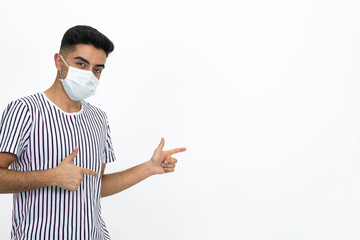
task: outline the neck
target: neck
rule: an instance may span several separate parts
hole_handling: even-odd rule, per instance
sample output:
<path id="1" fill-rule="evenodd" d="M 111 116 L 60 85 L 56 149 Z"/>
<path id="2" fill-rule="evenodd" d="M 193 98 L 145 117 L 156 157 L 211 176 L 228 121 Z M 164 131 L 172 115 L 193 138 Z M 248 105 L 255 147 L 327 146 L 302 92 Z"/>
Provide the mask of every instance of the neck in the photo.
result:
<path id="1" fill-rule="evenodd" d="M 74 101 L 71 99 L 69 97 L 66 93 L 64 89 L 60 80 L 60 74 L 58 73 L 56 78 L 52 86 L 44 92 L 47 97 L 56 105 L 61 109 L 66 112 L 71 113 L 77 112 L 81 110 L 81 101 Z"/>

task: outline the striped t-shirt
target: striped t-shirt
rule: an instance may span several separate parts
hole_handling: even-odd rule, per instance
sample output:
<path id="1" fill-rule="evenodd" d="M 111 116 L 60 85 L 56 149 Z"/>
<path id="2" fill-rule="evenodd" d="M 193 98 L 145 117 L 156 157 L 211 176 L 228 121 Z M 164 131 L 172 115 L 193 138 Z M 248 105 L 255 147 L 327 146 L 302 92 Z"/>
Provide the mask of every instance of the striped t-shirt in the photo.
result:
<path id="1" fill-rule="evenodd" d="M 115 160 L 107 118 L 104 112 L 83 100 L 81 111 L 74 113 L 64 112 L 48 99 L 44 93 L 39 93 L 10 102 L 3 114 L 0 126 L 0 152 L 9 152 L 17 155 L 17 159 L 10 165 L 11 169 L 21 171 L 33 171 L 50 169 L 54 168 L 78 146 L 79 152 L 73 163 L 80 167 L 90 169 L 98 173 L 99 177 L 85 175 L 77 191 L 69 191 L 56 186 L 52 186 L 14 194 L 14 200 L 11 235 L 13 240 L 31 239 L 94 239 L 98 240 L 105 239 L 110 239 L 109 235 L 101 215 L 101 174 L 102 164 L 111 162 Z"/>

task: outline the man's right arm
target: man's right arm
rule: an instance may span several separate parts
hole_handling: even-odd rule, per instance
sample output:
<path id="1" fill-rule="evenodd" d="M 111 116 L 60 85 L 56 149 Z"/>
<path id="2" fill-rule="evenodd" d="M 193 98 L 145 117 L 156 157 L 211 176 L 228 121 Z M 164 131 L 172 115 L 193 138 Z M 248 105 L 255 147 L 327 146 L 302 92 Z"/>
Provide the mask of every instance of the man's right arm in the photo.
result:
<path id="1" fill-rule="evenodd" d="M 74 191 L 78 189 L 78 187 L 83 179 L 83 174 L 91 175 L 97 177 L 97 173 L 88 169 L 80 168 L 72 163 L 78 152 L 77 148 L 55 168 L 46 170 L 34 171 L 17 171 L 8 169 L 11 163 L 15 161 L 17 158 L 16 154 L 1 152 L 0 155 L 0 193 L 15 193 L 22 192 L 44 187 L 53 186 L 58 186 L 66 190 Z"/>
<path id="2" fill-rule="evenodd" d="M 39 171 L 25 172 L 12 170 L 8 169 L 11 163 L 17 159 L 16 155 L 9 153 L 0 153 L 0 193 L 16 193 L 35 189 L 49 186 L 53 185 L 54 177 L 54 173 L 50 170 Z"/>

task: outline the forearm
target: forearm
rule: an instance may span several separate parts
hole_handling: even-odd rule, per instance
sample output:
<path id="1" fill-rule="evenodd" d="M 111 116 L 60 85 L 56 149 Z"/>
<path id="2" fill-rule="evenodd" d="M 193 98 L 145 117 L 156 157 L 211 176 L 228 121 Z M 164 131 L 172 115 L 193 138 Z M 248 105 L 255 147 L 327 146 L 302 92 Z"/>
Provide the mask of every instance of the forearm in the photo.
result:
<path id="1" fill-rule="evenodd" d="M 104 197 L 112 195 L 122 191 L 134 185 L 151 176 L 155 174 L 155 173 L 149 162 L 144 163 L 131 168 L 124 171 L 119 172 L 110 174 L 105 174 L 102 178 L 101 196 Z"/>
<path id="2" fill-rule="evenodd" d="M 4 168 L 0 168 L 0 193 L 15 193 L 27 191 L 35 189 L 54 185 L 54 174 L 53 169 L 46 170 L 40 171 L 29 171 L 25 172 L 12 170 Z"/>

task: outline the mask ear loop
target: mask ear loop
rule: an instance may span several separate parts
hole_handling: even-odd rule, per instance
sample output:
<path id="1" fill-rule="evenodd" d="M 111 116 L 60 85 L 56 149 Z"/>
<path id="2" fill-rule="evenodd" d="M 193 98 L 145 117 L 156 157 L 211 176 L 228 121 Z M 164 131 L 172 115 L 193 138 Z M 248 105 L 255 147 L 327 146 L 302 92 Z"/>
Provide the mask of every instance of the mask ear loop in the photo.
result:
<path id="1" fill-rule="evenodd" d="M 62 60 L 68 68 L 69 68 L 69 67 L 65 61 L 62 55 L 59 54 Z M 61 76 L 60 80 L 63 81 L 64 79 L 62 74 L 62 70 L 59 70 Z"/>

